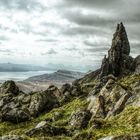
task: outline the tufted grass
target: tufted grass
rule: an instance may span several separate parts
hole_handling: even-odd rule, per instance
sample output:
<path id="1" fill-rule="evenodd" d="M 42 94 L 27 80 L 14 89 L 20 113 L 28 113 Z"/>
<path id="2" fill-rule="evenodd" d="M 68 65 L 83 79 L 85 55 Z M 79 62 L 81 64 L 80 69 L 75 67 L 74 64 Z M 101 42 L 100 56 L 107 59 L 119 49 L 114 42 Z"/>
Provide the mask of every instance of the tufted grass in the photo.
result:
<path id="1" fill-rule="evenodd" d="M 118 83 L 127 89 L 128 89 L 132 90 L 132 86 L 131 88 L 132 84 L 133 84 L 139 81 L 140 81 L 140 74 L 133 74 L 135 75 L 130 75 L 123 78 L 118 81 Z"/>
<path id="2" fill-rule="evenodd" d="M 114 135 L 123 135 L 127 134 L 140 133 L 140 107 L 128 106 L 123 112 L 118 115 L 114 117 L 109 118 L 105 120 L 100 120 L 98 121 L 102 121 L 102 125 L 100 129 L 91 128 L 92 124 L 88 126 L 89 127 L 79 132 L 72 138 L 67 137 L 63 136 L 51 137 L 47 137 L 48 140 L 72 140 L 70 139 L 77 140 L 86 140 L 87 138 L 90 140 L 96 140 L 102 137 Z M 61 114 L 61 117 L 57 120 L 51 123 L 52 125 L 65 127 L 69 129 L 68 121 L 71 114 L 76 110 L 80 108 L 86 108 L 88 104 L 88 103 L 85 98 L 76 98 L 61 107 L 57 108 L 56 108 L 45 114 L 40 115 L 38 118 L 33 119 L 30 121 L 17 124 L 15 124 L 7 122 L 0 123 L 0 136 L 12 134 L 23 136 L 27 138 L 27 140 L 41 140 L 41 138 L 30 138 L 25 135 L 25 132 L 33 128 L 40 122 L 47 119 L 52 119 L 55 113 L 58 112 Z M 140 74 L 138 75 L 131 75 L 123 78 L 118 81 L 118 83 L 127 89 L 132 89 L 132 85 L 136 82 L 140 81 Z M 94 82 L 83 86 L 83 89 L 90 90 L 91 87 L 95 85 L 95 83 Z"/>
<path id="3" fill-rule="evenodd" d="M 73 139 L 76 140 L 76 139 L 85 140 L 88 136 L 91 137 L 87 139 L 92 140 L 96 140 L 103 137 L 110 136 L 114 136 L 130 134 L 140 133 L 140 107 L 128 107 L 121 113 L 115 117 L 110 118 L 106 120 L 102 120 L 102 124 L 103 124 L 101 128 L 99 129 L 91 129 L 91 127 L 87 128 L 87 129 L 82 131 L 74 136 Z"/>
<path id="4" fill-rule="evenodd" d="M 58 121 L 53 122 L 52 125 L 59 126 L 63 126 L 67 127 L 67 123 L 70 116 L 72 112 L 79 108 L 86 108 L 87 106 L 87 101 L 85 99 L 79 98 L 77 98 L 75 99 L 63 106 L 58 108 L 56 108 L 51 111 L 50 112 L 43 115 L 43 114 L 41 115 L 37 118 L 33 119 L 30 121 L 17 124 L 15 124 L 7 122 L 0 123 L 0 136 L 7 135 L 21 135 L 19 136 L 24 135 L 22 136 L 26 137 L 25 132 L 35 127 L 38 123 L 42 121 L 50 118 L 51 119 L 57 111 L 58 112 L 62 114 L 61 118 L 58 119 Z M 31 140 L 33 139 L 31 139 L 27 137 L 27 139 Z M 65 140 L 69 139 L 66 137 L 65 139 L 63 138 Z M 58 139 L 61 139 L 61 137 L 58 137 Z M 36 140 L 35 137 L 34 139 Z M 50 139 L 52 138 L 47 138 Z"/>

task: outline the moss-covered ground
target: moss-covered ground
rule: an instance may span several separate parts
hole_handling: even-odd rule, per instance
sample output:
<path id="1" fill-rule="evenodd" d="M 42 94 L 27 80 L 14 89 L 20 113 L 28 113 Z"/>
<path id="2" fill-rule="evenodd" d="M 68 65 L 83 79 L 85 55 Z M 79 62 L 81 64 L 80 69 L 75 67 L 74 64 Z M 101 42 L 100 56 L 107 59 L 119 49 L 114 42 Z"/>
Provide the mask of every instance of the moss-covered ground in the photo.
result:
<path id="1" fill-rule="evenodd" d="M 62 114 L 60 118 L 56 121 L 53 122 L 52 125 L 57 126 L 61 126 L 68 127 L 68 120 L 72 112 L 79 108 L 86 108 L 87 106 L 87 101 L 85 99 L 81 98 L 77 98 L 75 99 L 74 99 L 70 102 L 63 106 L 59 108 L 56 108 L 49 112 L 50 113 L 43 114 L 37 118 L 27 122 L 16 124 L 11 123 L 7 122 L 0 123 L 0 136 L 7 135 L 11 135 L 16 134 L 14 135 L 18 135 L 22 136 L 21 135 L 25 136 L 25 132 L 33 128 L 40 122 L 47 119 L 52 119 L 52 118 L 57 111 L 58 113 Z M 57 139 L 61 139 L 61 137 L 57 137 Z M 65 137 L 65 139 L 69 139 L 67 138 Z"/>
<path id="2" fill-rule="evenodd" d="M 93 140 L 96 140 L 102 137 L 116 135 L 114 136 L 121 135 L 130 134 L 140 133 L 140 107 L 134 108 L 136 107 L 128 107 L 121 113 L 115 117 L 107 119 L 108 120 L 98 120 L 103 123 L 102 124 L 101 128 L 97 129 L 91 128 L 91 126 L 85 130 L 82 130 L 81 132 L 74 136 L 75 137 L 74 139 L 86 140 L 86 138 Z"/>
<path id="3" fill-rule="evenodd" d="M 92 128 L 92 123 L 89 124 L 87 128 L 79 131 L 73 138 L 62 136 L 52 137 L 48 137 L 47 140 L 73 140 L 71 139 L 80 140 L 87 140 L 85 139 L 93 140 L 97 140 L 97 139 L 105 136 L 116 135 L 130 134 L 136 133 L 140 133 L 140 107 L 128 106 L 123 112 L 116 116 L 105 120 L 99 120 L 102 124 L 100 128 Z M 0 123 L 0 136 L 12 134 L 14 134 L 26 137 L 25 132 L 32 128 L 34 128 L 39 122 L 47 119 L 51 119 L 53 118 L 55 113 L 57 112 L 62 115 L 61 116 L 61 117 L 52 122 L 52 125 L 65 127 L 69 129 L 68 121 L 70 116 L 72 112 L 80 108 L 86 108 L 88 104 L 86 100 L 86 98 L 76 98 L 74 99 L 68 103 L 58 108 L 56 108 L 49 112 L 50 113 L 43 114 L 37 118 L 27 122 L 16 124 L 14 124 L 7 122 Z M 125 77 L 119 80 L 118 83 L 125 87 L 130 89 L 132 84 L 138 81 L 140 81 L 140 75 L 135 75 L 131 76 Z M 27 136 L 27 140 L 42 140 L 39 138 L 28 138 Z"/>

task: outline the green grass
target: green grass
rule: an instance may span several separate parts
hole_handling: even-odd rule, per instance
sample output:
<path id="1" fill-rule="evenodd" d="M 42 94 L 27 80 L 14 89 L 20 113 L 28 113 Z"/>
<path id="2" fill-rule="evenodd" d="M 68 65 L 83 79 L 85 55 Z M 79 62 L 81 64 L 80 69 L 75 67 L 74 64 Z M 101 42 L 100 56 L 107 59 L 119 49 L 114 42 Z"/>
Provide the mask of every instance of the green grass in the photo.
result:
<path id="1" fill-rule="evenodd" d="M 93 89 L 96 84 L 95 82 L 91 82 L 86 84 L 81 85 L 81 88 L 83 92 L 88 93 Z"/>
<path id="2" fill-rule="evenodd" d="M 73 139 L 78 140 L 76 139 L 83 140 L 84 140 L 88 138 L 90 140 L 96 140 L 99 138 L 112 135 L 120 135 L 136 133 L 140 133 L 140 107 L 127 107 L 124 111 L 115 117 L 109 118 L 106 120 L 98 120 L 102 122 L 102 125 L 100 129 L 98 129 L 92 128 L 91 130 L 92 122 L 86 129 L 82 130 L 73 137 Z M 53 118 L 54 114 L 58 111 L 61 115 L 62 116 L 55 121 L 51 123 L 52 125 L 57 126 L 66 127 L 64 128 L 70 129 L 68 122 L 70 115 L 76 110 L 80 108 L 86 108 L 88 104 L 88 103 L 85 98 L 76 98 L 61 107 L 53 109 L 53 110 L 48 113 L 40 115 L 39 117 L 30 121 L 22 123 L 16 124 L 11 123 L 7 122 L 0 123 L 0 136 L 12 134 L 18 135 L 26 137 L 25 132 L 33 128 L 40 122 L 44 120 Z M 118 80 L 118 84 L 119 84 L 127 89 L 132 89 L 135 82 L 140 81 L 140 75 L 131 75 Z M 58 140 L 71 140 L 72 138 L 62 136 L 58 136 L 56 137 L 49 137 L 46 139 L 51 140 L 55 139 Z M 88 84 L 83 86 L 83 89 L 88 90 L 96 83 L 90 83 Z M 27 140 L 40 140 L 40 138 L 28 138 L 27 136 Z"/>
<path id="3" fill-rule="evenodd" d="M 24 135 L 25 137 L 25 132 L 35 127 L 39 122 L 44 120 L 47 119 L 52 118 L 55 112 L 58 112 L 62 114 L 61 118 L 57 121 L 53 122 L 52 125 L 59 126 L 63 126 L 67 127 L 67 125 L 66 125 L 70 116 L 72 112 L 79 108 L 86 108 L 87 106 L 87 101 L 84 99 L 77 98 L 67 104 L 59 108 L 56 108 L 51 111 L 50 112 L 40 116 L 38 118 L 34 119 L 33 119 L 30 121 L 17 124 L 15 124 L 7 122 L 0 123 L 0 136 L 12 134 L 19 135 Z"/>
<path id="4" fill-rule="evenodd" d="M 87 129 L 82 131 L 78 134 L 74 136 L 74 140 L 78 139 L 83 140 L 87 137 L 89 136 L 90 137 L 89 140 L 96 140 L 102 137 L 110 136 L 115 135 L 115 136 L 128 134 L 132 133 L 130 134 L 140 133 L 140 107 L 128 107 L 121 113 L 115 117 L 110 118 L 106 120 L 102 120 L 102 127 L 99 129 L 91 129 L 91 127 L 87 128 Z"/>
<path id="5" fill-rule="evenodd" d="M 132 90 L 132 84 L 136 83 L 136 82 L 140 81 L 140 74 L 136 74 L 134 75 L 130 75 L 123 78 L 118 81 L 118 84 L 122 85 L 124 88 Z"/>

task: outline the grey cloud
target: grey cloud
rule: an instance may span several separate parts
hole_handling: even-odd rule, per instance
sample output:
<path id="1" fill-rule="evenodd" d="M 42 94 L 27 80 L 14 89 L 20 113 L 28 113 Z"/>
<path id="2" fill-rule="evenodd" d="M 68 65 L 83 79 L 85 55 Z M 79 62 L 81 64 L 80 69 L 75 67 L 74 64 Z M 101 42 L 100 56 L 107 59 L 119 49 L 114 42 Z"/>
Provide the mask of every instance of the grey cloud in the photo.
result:
<path id="1" fill-rule="evenodd" d="M 65 50 L 70 51 L 79 51 L 79 49 L 75 47 L 70 47 L 72 48 L 65 48 Z"/>
<path id="2" fill-rule="evenodd" d="M 94 43 L 87 41 L 82 42 L 87 46 L 95 47 L 106 46 L 106 47 L 111 46 L 111 43 L 110 45 L 108 41 L 108 43 L 102 42 L 98 43 L 94 42 Z"/>
<path id="3" fill-rule="evenodd" d="M 130 47 L 140 49 L 140 42 L 134 42 L 129 44 L 132 46 Z"/>
<path id="4" fill-rule="evenodd" d="M 140 11 L 139 9 L 140 5 L 140 1 L 138 0 L 134 1 L 128 0 L 119 0 L 115 1 L 109 0 L 105 1 L 101 0 L 64 0 L 64 3 L 65 7 L 69 6 L 66 9 L 62 10 L 62 16 L 67 19 L 71 22 L 75 23 L 83 27 L 85 26 L 100 27 L 101 31 L 105 27 L 108 31 L 114 29 L 114 25 L 121 21 L 125 23 L 127 24 L 125 25 L 133 25 L 134 30 L 135 29 L 139 28 L 140 25 L 137 25 L 135 24 L 140 22 Z M 87 8 L 88 9 L 90 8 L 87 6 L 93 7 L 89 10 L 91 10 L 91 13 L 86 15 L 84 15 L 81 11 Z M 70 5 L 74 6 L 72 8 L 76 7 L 80 7 L 78 11 L 78 8 L 76 11 L 72 10 L 69 8 Z M 109 13 L 109 16 L 108 16 L 102 15 L 104 14 L 99 12 L 101 11 L 104 11 Z M 98 14 L 92 14 L 92 9 L 98 12 Z M 130 8 L 130 3 L 131 5 L 131 11 Z M 111 7 L 108 7 L 109 6 Z"/>
<path id="5" fill-rule="evenodd" d="M 76 35 L 89 35 L 93 34 L 98 35 L 102 35 L 106 36 L 109 34 L 107 32 L 103 30 L 101 31 L 100 29 L 91 27 L 86 27 L 80 26 L 78 27 L 73 27 L 65 29 L 61 32 L 62 34 L 71 36 Z"/>
<path id="6" fill-rule="evenodd" d="M 43 55 L 50 55 L 57 54 L 57 52 L 53 49 L 51 49 L 48 51 L 40 54 Z"/>
<path id="7" fill-rule="evenodd" d="M 90 8 L 91 7 L 106 7 L 104 6 L 109 7 L 113 5 L 111 4 L 117 4 L 117 1 L 107 0 L 106 1 L 102 0 L 63 0 L 63 2 L 62 6 L 65 6 L 63 7 L 68 6 L 79 6 L 77 7 L 81 6 Z"/>
<path id="8" fill-rule="evenodd" d="M 101 37 L 106 37 L 109 39 L 111 43 L 112 35 L 114 33 L 114 29 L 117 23 L 122 21 L 126 27 L 126 28 L 130 42 L 133 40 L 139 41 L 140 35 L 140 33 L 138 29 L 140 28 L 140 11 L 139 9 L 140 5 L 140 1 L 138 0 L 133 1 L 131 0 L 119 0 L 115 1 L 109 0 L 103 1 L 105 0 L 63 0 L 63 4 L 62 5 L 64 8 L 63 12 L 61 13 L 63 17 L 70 21 L 70 22 L 74 23 L 79 26 L 77 27 L 70 28 L 68 29 L 63 31 L 65 35 L 86 35 L 84 34 L 91 35 L 98 35 Z M 87 49 L 86 51 L 93 53 L 94 52 L 98 53 L 99 56 L 101 51 L 102 53 L 103 51 L 107 52 L 107 48 L 111 46 L 101 41 L 101 44 L 93 43 L 85 41 L 84 40 L 83 44 L 92 48 Z M 130 43 L 132 48 L 131 49 L 132 54 L 138 54 L 140 53 L 140 49 L 139 44 L 134 44 Z M 91 12 L 92 13 L 84 14 L 82 12 L 82 10 L 90 10 Z M 108 12 L 109 15 L 107 16 L 102 13 L 103 11 Z M 72 10 L 70 9 L 75 9 L 73 8 L 77 8 L 76 10 Z M 131 4 L 131 9 L 130 7 Z M 95 13 L 97 12 L 98 14 Z"/>
<path id="9" fill-rule="evenodd" d="M 8 9 L 14 9 L 21 10 L 25 10 L 29 11 L 35 9 L 40 9 L 44 7 L 36 0 L 0 0 L 0 7 L 2 7 Z"/>
<path id="10" fill-rule="evenodd" d="M 6 41 L 10 39 L 11 38 L 9 38 L 6 36 L 0 35 L 0 41 Z"/>
<path id="11" fill-rule="evenodd" d="M 0 54 L 11 56 L 14 52 L 12 50 L 6 49 L 0 49 Z"/>
<path id="12" fill-rule="evenodd" d="M 130 43 L 131 47 L 131 54 L 135 54 L 138 55 L 140 54 L 140 42 L 138 43 Z"/>
<path id="13" fill-rule="evenodd" d="M 85 9 L 87 8 L 90 9 L 94 9 L 92 8 L 99 10 L 107 10 L 108 12 L 112 11 L 113 14 L 113 12 L 118 13 L 127 13 L 125 12 L 133 14 L 134 13 L 139 13 L 139 11 L 140 1 L 138 0 L 133 0 L 135 1 L 129 0 L 63 0 L 63 3 L 61 3 L 61 6 L 66 7 L 64 8 L 69 9 L 71 5 L 72 9 L 74 7 L 81 7 Z M 131 5 L 131 9 L 130 11 L 130 7 Z M 128 14 L 127 16 L 129 16 Z"/>
<path id="14" fill-rule="evenodd" d="M 59 41 L 56 39 L 39 39 L 35 41 L 40 42 L 53 42 L 51 43 L 55 42 L 54 43 Z"/>
<path id="15" fill-rule="evenodd" d="M 93 13 L 85 15 L 81 13 L 81 10 L 83 9 L 79 9 L 79 10 L 75 12 L 76 11 L 67 10 L 64 12 L 63 12 L 62 16 L 67 19 L 71 22 L 75 23 L 81 26 L 86 26 L 99 27 L 108 29 L 108 30 L 113 28 L 115 24 L 116 24 L 122 21 L 123 22 L 127 23 L 128 24 L 133 24 L 138 23 L 140 22 L 140 18 L 137 17 L 140 17 L 140 12 L 138 13 L 132 13 L 134 14 L 130 13 L 129 15 L 129 12 L 127 13 L 124 12 L 124 13 L 118 11 L 118 13 L 114 12 L 111 13 L 110 16 L 101 15 L 103 14 L 101 13 L 98 14 L 100 15 L 92 14 Z"/>
<path id="16" fill-rule="evenodd" d="M 5 15 L 13 15 L 9 14 L 10 10 L 23 10 L 27 12 L 30 11 L 35 11 L 35 14 L 39 15 L 41 18 L 38 19 L 40 24 L 35 28 L 27 22 L 19 23 L 16 22 L 14 26 L 3 27 L 3 31 L 8 30 L 7 33 L 11 31 L 15 33 L 21 32 L 30 33 L 35 36 L 36 41 L 38 44 L 44 42 L 46 46 L 55 43 L 59 43 L 58 47 L 60 47 L 62 42 L 62 51 L 72 51 L 71 56 L 73 56 L 73 53 L 76 52 L 74 57 L 79 59 L 79 58 L 88 56 L 88 59 L 94 59 L 95 64 L 99 64 L 102 59 L 104 54 L 107 54 L 107 51 L 110 47 L 112 36 L 117 23 L 122 21 L 126 27 L 131 46 L 131 53 L 136 54 L 140 53 L 140 45 L 139 43 L 131 43 L 131 41 L 136 40 L 138 42 L 140 37 L 140 30 L 139 32 L 140 24 L 140 9 L 139 11 L 140 4 L 140 0 L 62 0 L 62 4 L 58 2 L 57 6 L 50 7 L 63 19 L 59 22 L 53 20 L 48 22 L 51 18 L 52 15 L 49 14 L 50 19 L 41 17 L 42 15 L 41 10 L 49 10 L 42 5 L 42 0 L 0 0 L 0 9 L 8 13 Z M 58 52 L 54 49 L 50 49 L 49 51 L 41 53 L 41 55 L 52 55 L 57 56 Z M 95 35 L 101 38 L 96 42 L 93 37 L 93 42 L 86 40 L 89 37 L 91 37 Z M 57 36 L 52 36 L 51 29 L 60 31 L 60 35 L 59 33 L 57 38 Z M 13 53 L 6 50 L 0 50 L 1 53 Z M 83 10 L 88 10 L 92 13 L 83 14 Z M 1 36 L 0 41 L 6 41 L 7 38 Z M 72 39 L 63 45 L 63 42 L 66 42 L 65 38 Z M 108 38 L 109 42 L 102 40 L 104 38 Z M 67 21 L 69 26 L 62 21 Z M 76 39 L 80 40 L 80 43 L 75 41 Z M 32 18 L 34 13 L 30 12 Z M 59 37 L 61 36 L 63 36 L 61 41 Z M 3 17 L 8 19 L 11 17 Z M 61 57 L 65 57 L 63 53 Z M 33 18 L 37 18 L 36 16 Z"/>
<path id="17" fill-rule="evenodd" d="M 110 26 L 112 23 L 116 23 L 117 20 L 112 20 L 113 18 L 113 16 L 109 18 L 105 17 L 102 17 L 98 15 L 92 14 L 85 15 L 81 13 L 81 9 L 79 9 L 79 10 L 75 12 L 75 11 L 66 10 L 63 15 L 63 16 L 69 20 L 71 22 L 73 22 L 79 25 L 88 26 L 96 26 L 94 27 L 102 25 L 106 26 Z"/>
<path id="18" fill-rule="evenodd" d="M 0 49 L 0 52 L 7 53 L 12 53 L 12 51 L 8 49 Z"/>
<path id="19" fill-rule="evenodd" d="M 98 47 L 88 48 L 84 50 L 87 51 L 91 53 L 95 53 L 100 52 L 101 53 L 102 52 L 107 53 L 107 49 L 108 51 L 109 47 L 108 48 L 103 46 L 104 47 L 99 46 L 101 47 Z"/>

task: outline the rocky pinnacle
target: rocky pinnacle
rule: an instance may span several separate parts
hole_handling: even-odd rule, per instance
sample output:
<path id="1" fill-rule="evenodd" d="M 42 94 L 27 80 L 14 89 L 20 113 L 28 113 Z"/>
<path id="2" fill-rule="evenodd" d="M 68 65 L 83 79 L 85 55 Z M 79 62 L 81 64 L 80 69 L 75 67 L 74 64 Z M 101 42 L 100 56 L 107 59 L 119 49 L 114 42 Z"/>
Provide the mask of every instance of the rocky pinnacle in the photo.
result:
<path id="1" fill-rule="evenodd" d="M 117 27 L 116 31 L 113 36 L 112 45 L 109 51 L 108 52 L 108 58 L 106 58 L 106 55 L 104 58 L 102 62 L 101 73 L 101 77 L 106 76 L 109 74 L 113 74 L 114 76 L 118 76 L 123 73 L 124 73 L 130 69 L 130 65 L 127 64 L 133 63 L 132 62 L 132 58 L 129 56 L 130 52 L 130 47 L 126 31 L 124 26 L 122 22 L 121 23 L 117 25 Z"/>
<path id="2" fill-rule="evenodd" d="M 120 46 L 121 50 L 121 53 L 128 55 L 129 55 L 130 51 L 130 47 L 127 35 L 125 28 L 122 22 L 121 23 L 117 25 L 117 28 L 115 33 L 113 37 L 112 44 L 112 49 L 114 47 L 115 48 L 119 46 Z"/>

